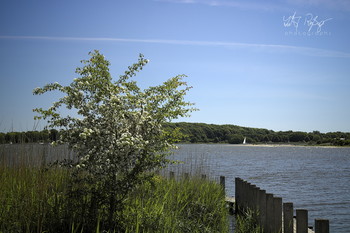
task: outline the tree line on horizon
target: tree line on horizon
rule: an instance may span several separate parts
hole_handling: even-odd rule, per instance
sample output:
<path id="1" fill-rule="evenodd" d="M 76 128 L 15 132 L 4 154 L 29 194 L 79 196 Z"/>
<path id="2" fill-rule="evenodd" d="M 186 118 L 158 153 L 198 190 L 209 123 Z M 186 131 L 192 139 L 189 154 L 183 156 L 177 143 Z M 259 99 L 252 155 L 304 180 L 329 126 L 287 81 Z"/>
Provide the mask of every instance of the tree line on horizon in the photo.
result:
<path id="1" fill-rule="evenodd" d="M 0 144 L 8 144 L 31 143 L 47 143 L 52 142 L 58 140 L 59 136 L 59 131 L 55 129 L 51 129 L 49 130 L 35 131 L 17 132 L 13 132 L 1 133 L 0 131 Z"/>
<path id="2" fill-rule="evenodd" d="M 298 143 L 314 145 L 323 145 L 346 146 L 350 146 L 350 133 L 336 132 L 322 133 L 318 131 L 309 132 L 291 131 L 282 131 L 274 132 L 276 131 L 260 128 L 243 127 L 235 125 L 220 125 L 200 123 L 194 123 L 180 122 L 178 123 L 168 123 L 165 127 L 172 129 L 179 128 L 181 133 L 185 135 L 182 143 L 219 143 L 242 144 L 245 137 L 246 139 L 246 143 L 254 144 L 269 143 Z"/>
<path id="3" fill-rule="evenodd" d="M 220 125 L 201 123 L 177 122 L 179 123 L 168 123 L 163 126 L 167 129 L 172 130 L 178 129 L 184 135 L 181 143 L 219 143 L 242 144 L 245 137 L 248 144 L 275 143 L 300 143 L 312 145 L 323 145 L 346 146 L 350 146 L 350 133 L 342 132 L 334 132 L 322 133 L 318 131 L 309 132 L 293 131 L 276 131 L 260 128 L 243 127 L 235 125 Z M 51 130 L 16 132 L 0 133 L 0 144 L 15 143 L 47 143 L 55 141 L 59 138 L 60 131 L 55 129 L 49 129 Z"/>

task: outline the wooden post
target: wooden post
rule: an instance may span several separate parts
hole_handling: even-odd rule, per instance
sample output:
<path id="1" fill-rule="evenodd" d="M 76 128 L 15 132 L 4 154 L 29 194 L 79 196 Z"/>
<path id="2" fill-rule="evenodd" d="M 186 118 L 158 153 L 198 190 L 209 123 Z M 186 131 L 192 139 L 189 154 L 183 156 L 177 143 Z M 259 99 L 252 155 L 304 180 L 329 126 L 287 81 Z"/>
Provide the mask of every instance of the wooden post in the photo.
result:
<path id="1" fill-rule="evenodd" d="M 278 197 L 274 197 L 273 200 L 273 207 L 274 211 L 273 213 L 274 223 L 274 227 L 273 232 L 276 233 L 281 233 L 282 231 L 282 198 Z"/>
<path id="2" fill-rule="evenodd" d="M 250 207 L 249 206 L 250 202 L 249 204 L 250 186 L 251 185 L 247 180 L 245 183 L 244 194 L 245 199 L 244 197 L 245 202 L 244 207 L 245 210 Z"/>
<path id="3" fill-rule="evenodd" d="M 255 209 L 254 193 L 253 189 L 256 187 L 256 186 L 250 183 L 249 182 L 248 191 L 248 208 L 249 208 L 254 211 Z"/>
<path id="4" fill-rule="evenodd" d="M 241 203 L 241 211 L 244 211 L 247 207 L 248 203 L 247 199 L 248 201 L 248 190 L 247 192 L 248 188 L 248 184 L 247 181 L 244 180 L 242 183 L 241 198 L 242 202 Z"/>
<path id="5" fill-rule="evenodd" d="M 258 194 L 260 189 L 254 185 L 252 185 L 250 189 L 251 189 L 251 209 L 253 212 L 253 216 L 256 222 L 260 221 L 259 220 L 258 212 L 259 210 Z"/>
<path id="6" fill-rule="evenodd" d="M 294 226 L 293 219 L 293 203 L 283 203 L 283 214 L 284 222 L 283 220 L 284 233 L 293 233 L 293 224 Z"/>
<path id="7" fill-rule="evenodd" d="M 241 178 L 237 177 L 235 179 L 235 212 L 236 214 L 240 214 L 241 206 L 242 205 L 241 198 L 242 183 L 243 181 Z"/>
<path id="8" fill-rule="evenodd" d="M 323 219 L 315 219 L 315 233 L 329 233 L 329 220 Z"/>
<path id="9" fill-rule="evenodd" d="M 271 233 L 274 228 L 273 209 L 273 194 L 267 193 L 266 196 L 266 225 L 264 229 L 266 229 L 265 233 L 266 232 Z"/>
<path id="10" fill-rule="evenodd" d="M 240 210 L 244 211 L 246 209 L 247 205 L 247 187 L 248 185 L 246 180 L 243 180 L 242 187 L 242 191 L 241 189 L 242 195 L 242 209 Z"/>
<path id="11" fill-rule="evenodd" d="M 308 233 L 308 211 L 305 209 L 297 209 L 296 212 L 296 223 L 297 229 L 296 233 Z"/>
<path id="12" fill-rule="evenodd" d="M 220 176 L 220 184 L 222 187 L 225 192 L 225 176 Z"/>
<path id="13" fill-rule="evenodd" d="M 258 202 L 259 194 L 258 196 L 259 192 L 260 188 L 259 188 L 254 185 L 252 188 L 252 198 L 253 198 L 252 200 L 253 206 L 252 210 L 256 212 L 260 211 L 259 210 L 259 200 Z"/>
<path id="14" fill-rule="evenodd" d="M 259 196 L 258 201 L 259 199 L 259 223 L 262 228 L 265 229 L 266 225 L 266 191 L 264 190 L 259 190 L 258 194 Z"/>

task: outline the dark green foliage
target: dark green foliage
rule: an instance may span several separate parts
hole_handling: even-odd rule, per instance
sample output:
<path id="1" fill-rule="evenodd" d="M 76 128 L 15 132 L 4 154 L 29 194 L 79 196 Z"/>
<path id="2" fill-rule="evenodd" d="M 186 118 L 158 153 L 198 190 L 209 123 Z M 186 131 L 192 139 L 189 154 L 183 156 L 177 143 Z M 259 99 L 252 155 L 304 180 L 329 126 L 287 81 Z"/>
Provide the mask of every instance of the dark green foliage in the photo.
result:
<path id="1" fill-rule="evenodd" d="M 20 132 L 16 132 L 0 133 L 0 144 L 11 143 L 30 143 L 47 142 L 51 142 L 56 141 L 59 137 L 59 131 L 55 129 L 50 129 L 52 130 L 34 131 Z"/>
<path id="2" fill-rule="evenodd" d="M 308 138 L 308 134 L 304 132 L 294 132 L 290 134 L 289 138 L 290 142 L 302 142 L 306 141 L 306 138 Z"/>
<path id="3" fill-rule="evenodd" d="M 277 132 L 270 130 L 258 128 L 241 127 L 234 125 L 219 125 L 199 123 L 192 123 L 181 122 L 177 123 L 169 123 L 164 126 L 174 131 L 175 128 L 179 128 L 181 133 L 186 135 L 181 142 L 186 143 L 226 143 L 241 144 L 246 136 L 247 143 L 300 143 L 313 145 L 316 144 L 328 145 L 345 146 L 350 146 L 350 133 L 337 132 L 325 133 L 320 133 L 319 131 L 315 131 L 308 133 L 304 132 L 282 131 Z"/>
<path id="4" fill-rule="evenodd" d="M 319 131 L 315 131 L 308 133 L 304 132 L 282 131 L 276 132 L 271 130 L 256 128 L 242 127 L 234 125 L 219 125 L 199 123 L 191 123 L 181 122 L 179 123 L 169 123 L 165 124 L 165 127 L 171 130 L 179 129 L 184 136 L 181 142 L 186 143 L 232 143 L 232 135 L 238 135 L 242 140 L 238 143 L 243 143 L 243 138 L 247 137 L 247 143 L 306 143 L 312 145 L 325 145 L 346 146 L 350 146 L 350 133 L 339 132 L 321 133 Z M 0 133 L 0 144 L 9 143 L 24 143 L 51 142 L 57 140 L 59 137 L 60 131 L 53 129 L 50 130 L 19 132 Z"/>
<path id="5" fill-rule="evenodd" d="M 232 134 L 234 135 L 230 135 L 229 138 L 228 142 L 231 144 L 242 144 L 242 143 L 244 139 L 244 137 L 242 135 L 238 134 Z"/>

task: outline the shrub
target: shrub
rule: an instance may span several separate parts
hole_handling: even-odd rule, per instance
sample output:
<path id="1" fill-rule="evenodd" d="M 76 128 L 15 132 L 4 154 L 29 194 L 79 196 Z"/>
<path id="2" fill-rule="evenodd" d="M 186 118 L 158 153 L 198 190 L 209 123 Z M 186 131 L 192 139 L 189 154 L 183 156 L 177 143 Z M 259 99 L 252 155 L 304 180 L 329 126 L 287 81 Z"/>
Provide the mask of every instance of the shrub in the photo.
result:
<path id="1" fill-rule="evenodd" d="M 85 200 L 90 208 L 82 210 L 81 214 L 87 225 L 94 223 L 98 217 L 104 224 L 107 220 L 109 229 L 116 227 L 116 211 L 122 211 L 126 196 L 139 184 L 152 177 L 151 171 L 163 167 L 169 162 L 166 158 L 174 142 L 178 141 L 180 135 L 177 130 L 165 131 L 161 125 L 178 117 L 188 116 L 189 112 L 193 111 L 192 104 L 184 101 L 184 97 L 190 89 L 182 79 L 185 75 L 179 75 L 168 80 L 161 85 L 141 90 L 131 78 L 147 64 L 148 60 L 140 55 L 138 62 L 129 67 L 125 74 L 121 76 L 114 82 L 109 72 L 109 62 L 97 51 L 90 53 L 91 58 L 81 62 L 85 65 L 81 68 L 77 68 L 76 73 L 81 76 L 74 79 L 70 85 L 64 87 L 58 83 L 52 83 L 33 90 L 33 94 L 40 95 L 56 89 L 66 95 L 61 98 L 49 108 L 45 110 L 41 108 L 34 109 L 39 115 L 34 119 L 47 119 L 49 128 L 62 128 L 59 139 L 56 143 L 67 143 L 76 153 L 78 157 L 78 162 L 65 164 L 74 169 L 72 178 L 73 184 L 70 194 L 72 199 L 83 194 L 90 198 Z M 60 109 L 63 107 L 75 110 L 79 116 L 62 115 Z M 83 207 L 78 206 L 73 208 L 82 208 L 86 206 L 84 202 Z"/>

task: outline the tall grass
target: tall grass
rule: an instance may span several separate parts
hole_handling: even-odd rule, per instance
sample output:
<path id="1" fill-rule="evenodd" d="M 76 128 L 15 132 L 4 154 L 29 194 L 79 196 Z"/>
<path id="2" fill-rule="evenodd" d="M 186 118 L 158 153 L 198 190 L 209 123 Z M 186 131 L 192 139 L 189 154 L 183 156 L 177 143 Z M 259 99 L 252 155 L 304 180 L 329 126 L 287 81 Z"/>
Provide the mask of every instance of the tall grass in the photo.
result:
<path id="1" fill-rule="evenodd" d="M 205 232 L 228 232 L 227 211 L 225 200 L 225 195 L 221 186 L 214 182 L 197 178 L 186 179 L 184 178 L 177 181 L 164 179 L 158 176 L 153 183 L 145 184 L 128 199 L 127 207 L 123 213 L 127 217 L 125 220 L 126 232 Z"/>
<path id="2" fill-rule="evenodd" d="M 32 167 L 18 166 L 14 167 L 0 166 L 0 232 L 103 232 L 106 220 L 99 206 L 95 207 L 95 219 L 81 219 L 86 216 L 81 214 L 81 208 L 91 209 L 91 196 L 82 195 L 73 198 L 68 194 L 72 187 L 70 181 L 71 177 L 68 170 L 60 168 L 45 169 L 40 167 Z M 110 232 L 228 232 L 227 211 L 225 204 L 225 195 L 220 185 L 213 182 L 195 178 L 177 180 L 179 181 L 165 179 L 157 175 L 151 182 L 146 182 L 138 187 L 134 192 L 125 198 L 124 207 L 115 214 L 116 228 Z M 79 205 L 79 209 L 73 208 Z"/>
<path id="3" fill-rule="evenodd" d="M 174 173 L 176 177 L 180 177 L 186 173 L 191 174 L 191 176 L 198 176 L 205 175 L 209 178 L 215 177 L 213 170 L 215 170 L 217 165 L 214 161 L 212 156 L 205 152 L 198 150 L 193 150 L 187 147 L 182 147 L 182 144 L 178 145 L 181 149 L 181 153 L 177 153 L 175 149 L 173 155 L 168 158 L 177 162 L 178 163 L 170 164 L 160 172 L 164 176 L 169 176 L 170 171 Z"/>
<path id="4" fill-rule="evenodd" d="M 249 209 L 248 209 L 241 214 L 236 216 L 236 223 L 235 232 L 240 233 L 258 233 L 263 232 L 263 230 L 261 226 L 260 227 L 257 221 L 257 217 L 259 214 Z"/>
<path id="5" fill-rule="evenodd" d="M 0 232 L 42 232 L 48 230 L 62 230 L 54 228 L 60 224 L 62 213 L 66 201 L 65 192 L 66 194 L 68 171 L 61 169 L 55 169 L 47 170 L 39 168 L 11 167 L 0 166 L 0 182 L 1 186 L 0 193 Z"/>
<path id="6" fill-rule="evenodd" d="M 75 153 L 68 148 L 68 145 L 61 145 L 54 147 L 49 144 L 42 144 L 28 143 L 26 144 L 0 144 L 0 164 L 12 167 L 18 166 L 21 167 L 36 167 L 46 165 L 50 163 L 54 162 L 58 160 L 61 161 L 65 159 L 69 159 L 73 160 L 76 159 Z"/>
<path id="7" fill-rule="evenodd" d="M 69 170 L 61 168 L 47 168 L 47 164 L 56 160 L 71 159 L 74 155 L 67 146 L 53 147 L 49 145 L 29 144 L 20 145 L 0 145 L 0 232 L 102 232 L 106 229 L 107 223 L 104 204 L 94 205 L 92 196 L 83 192 L 79 192 L 84 185 L 83 178 L 81 184 L 77 184 L 71 181 L 78 178 L 72 176 Z M 187 172 L 194 174 L 201 174 L 205 170 L 200 158 L 193 166 L 193 161 L 187 162 L 191 164 L 189 170 L 182 165 L 177 169 L 178 179 L 174 180 L 166 179 L 161 176 L 157 176 L 139 186 L 128 196 L 124 198 L 123 209 L 118 210 L 115 214 L 114 219 L 116 227 L 108 232 L 228 232 L 227 212 L 225 201 L 225 194 L 220 185 L 216 182 L 194 177 L 189 179 L 181 178 L 180 173 Z"/>

